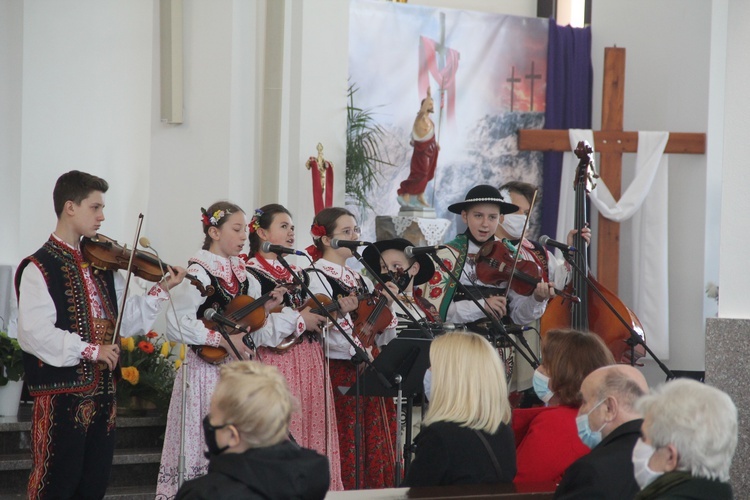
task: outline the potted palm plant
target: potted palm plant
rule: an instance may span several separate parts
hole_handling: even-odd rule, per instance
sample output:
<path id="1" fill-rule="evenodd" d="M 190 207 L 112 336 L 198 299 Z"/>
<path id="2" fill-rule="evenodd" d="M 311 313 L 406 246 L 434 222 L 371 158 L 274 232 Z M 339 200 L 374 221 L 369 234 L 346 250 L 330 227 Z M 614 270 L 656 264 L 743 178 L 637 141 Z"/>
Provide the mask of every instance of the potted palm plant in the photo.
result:
<path id="1" fill-rule="evenodd" d="M 0 416 L 17 416 L 23 384 L 23 366 L 22 351 L 16 339 L 10 337 L 4 332 L 0 332 Z"/>
<path id="2" fill-rule="evenodd" d="M 346 177 L 346 196 L 348 205 L 355 205 L 358 209 L 359 215 L 358 219 L 361 224 L 364 214 L 364 209 L 372 207 L 368 200 L 368 194 L 374 185 L 378 183 L 378 168 L 382 166 L 392 166 L 393 164 L 386 160 L 382 159 L 381 142 L 384 135 L 383 129 L 375 122 L 372 110 L 358 107 L 354 104 L 354 97 L 359 88 L 353 83 L 348 90 L 347 119 Z"/>

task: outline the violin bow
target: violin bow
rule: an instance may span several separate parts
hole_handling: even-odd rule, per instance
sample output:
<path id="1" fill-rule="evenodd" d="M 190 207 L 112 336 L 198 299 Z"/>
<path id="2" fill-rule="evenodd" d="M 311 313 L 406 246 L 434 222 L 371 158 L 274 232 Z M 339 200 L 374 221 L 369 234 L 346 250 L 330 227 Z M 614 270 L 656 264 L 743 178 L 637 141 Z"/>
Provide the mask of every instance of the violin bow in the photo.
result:
<path id="1" fill-rule="evenodd" d="M 128 263 L 126 281 L 121 303 L 118 309 L 118 316 L 116 322 L 115 331 L 112 340 L 112 344 L 114 344 L 119 336 L 119 331 L 120 333 L 125 304 L 128 293 L 130 280 L 132 273 L 132 267 L 142 225 L 144 217 L 142 213 L 139 213 L 133 245 Z"/>
<path id="2" fill-rule="evenodd" d="M 520 250 L 524 240 L 528 227 L 530 219 L 530 216 L 533 210 L 537 196 L 538 190 L 537 188 L 534 192 L 526 218 L 519 243 L 515 250 L 513 265 L 511 272 L 509 276 L 508 283 L 504 296 L 506 299 L 511 289 L 511 285 L 518 262 L 520 258 Z"/>

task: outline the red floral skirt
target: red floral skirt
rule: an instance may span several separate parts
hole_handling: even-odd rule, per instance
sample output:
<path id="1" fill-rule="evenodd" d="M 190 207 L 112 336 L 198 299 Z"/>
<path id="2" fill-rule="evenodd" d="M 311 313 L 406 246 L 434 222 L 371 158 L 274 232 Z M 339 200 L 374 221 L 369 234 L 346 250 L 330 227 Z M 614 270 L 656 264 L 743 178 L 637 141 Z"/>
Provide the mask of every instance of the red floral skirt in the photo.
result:
<path id="1" fill-rule="evenodd" d="M 380 397 L 360 397 L 360 429 L 362 434 L 360 441 L 360 482 L 358 487 L 356 480 L 355 439 L 356 407 L 356 397 L 342 395 L 338 389 L 343 386 L 350 387 L 356 383 L 356 366 L 348 360 L 330 360 L 331 384 L 333 388 L 340 447 L 342 480 L 345 489 L 374 489 L 394 487 L 397 424 L 393 399 Z"/>

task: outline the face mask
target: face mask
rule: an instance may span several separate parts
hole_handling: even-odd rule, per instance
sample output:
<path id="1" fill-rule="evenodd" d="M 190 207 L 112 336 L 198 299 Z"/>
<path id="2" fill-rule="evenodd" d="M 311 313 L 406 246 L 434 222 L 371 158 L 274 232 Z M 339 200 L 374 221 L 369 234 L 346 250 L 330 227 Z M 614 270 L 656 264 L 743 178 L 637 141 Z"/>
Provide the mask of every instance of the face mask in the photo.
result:
<path id="1" fill-rule="evenodd" d="M 394 272 L 382 273 L 378 276 L 385 282 L 391 281 L 395 283 L 400 291 L 405 290 L 413 277 L 407 273 L 412 268 L 413 264 L 398 274 Z"/>
<path id="2" fill-rule="evenodd" d="M 207 459 L 219 455 L 229 448 L 228 445 L 220 448 L 216 440 L 216 431 L 232 424 L 226 424 L 219 426 L 213 426 L 210 424 L 209 415 L 206 415 L 202 421 L 205 440 L 208 450 L 204 455 Z"/>
<path id="3" fill-rule="evenodd" d="M 549 385 L 549 377 L 543 374 L 536 369 L 533 375 L 532 381 L 534 390 L 536 394 L 544 403 L 548 403 L 552 398 L 554 396 L 554 392 L 550 390 Z"/>
<path id="4" fill-rule="evenodd" d="M 602 404 L 605 400 L 602 400 L 584 415 L 579 415 L 576 419 L 577 428 L 579 437 L 583 443 L 591 449 L 598 445 L 602 440 L 601 430 L 606 426 L 606 422 L 600 427 L 598 431 L 593 431 L 590 427 L 589 416 L 596 408 Z"/>
<path id="5" fill-rule="evenodd" d="M 641 489 L 645 488 L 664 473 L 662 472 L 657 472 L 650 469 L 648 465 L 651 456 L 655 453 L 656 449 L 639 438 L 634 447 L 632 454 L 632 459 L 634 470 L 634 476 L 636 481 Z"/>
<path id="6" fill-rule="evenodd" d="M 508 214 L 504 215 L 504 219 L 501 226 L 510 237 L 512 239 L 518 239 L 521 237 L 526 220 L 526 215 L 522 214 Z"/>

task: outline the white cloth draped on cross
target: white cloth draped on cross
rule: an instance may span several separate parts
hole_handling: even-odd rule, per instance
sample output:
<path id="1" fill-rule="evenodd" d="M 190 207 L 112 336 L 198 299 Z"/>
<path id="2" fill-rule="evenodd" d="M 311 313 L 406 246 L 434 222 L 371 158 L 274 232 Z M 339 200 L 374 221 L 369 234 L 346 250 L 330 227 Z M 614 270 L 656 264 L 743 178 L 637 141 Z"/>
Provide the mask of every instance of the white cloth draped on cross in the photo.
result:
<path id="1" fill-rule="evenodd" d="M 643 326 L 649 348 L 661 359 L 667 359 L 669 355 L 669 335 L 668 242 L 668 156 L 663 153 L 669 137 L 669 132 L 639 132 L 634 180 L 616 202 L 602 179 L 597 179 L 597 184 L 590 194 L 590 201 L 605 218 L 618 222 L 632 218 L 632 241 L 622 243 L 624 251 L 630 253 L 633 266 L 633 303 L 629 305 L 639 318 Z M 573 153 L 565 153 L 563 163 L 557 230 L 558 239 L 567 234 L 574 214 L 575 195 L 568 181 L 573 179 L 578 161 Z M 571 129 L 569 133 L 572 152 L 581 139 L 594 144 L 593 132 L 589 130 Z"/>

